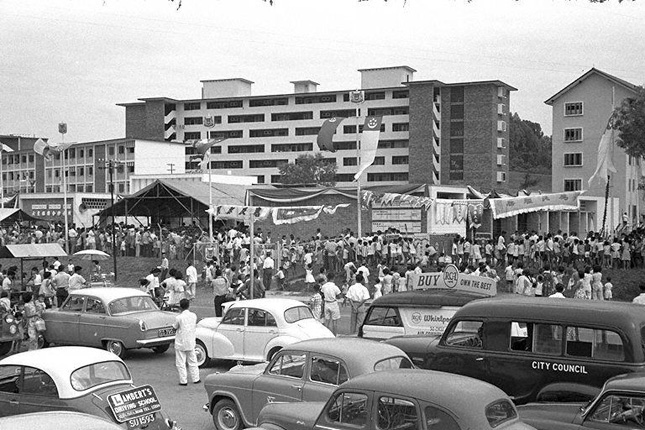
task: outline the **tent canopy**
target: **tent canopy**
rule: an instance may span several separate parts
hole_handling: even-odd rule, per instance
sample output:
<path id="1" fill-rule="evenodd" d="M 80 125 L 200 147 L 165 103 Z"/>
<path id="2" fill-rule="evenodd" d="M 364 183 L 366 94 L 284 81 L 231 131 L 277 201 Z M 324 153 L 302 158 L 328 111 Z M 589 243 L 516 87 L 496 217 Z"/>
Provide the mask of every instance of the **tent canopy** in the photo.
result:
<path id="1" fill-rule="evenodd" d="M 252 188 L 247 191 L 247 205 L 251 202 L 250 198 L 257 197 L 267 201 L 284 205 L 288 205 L 313 199 L 319 196 L 333 194 L 340 194 L 350 198 L 356 199 L 357 187 L 349 188 L 335 187 L 325 188 L 321 187 L 301 188 L 285 188 L 267 187 L 265 188 Z M 408 185 L 372 186 L 362 187 L 362 191 L 371 191 L 377 194 L 391 193 L 404 194 L 416 194 L 420 193 L 426 196 L 426 184 L 410 184 Z"/>
<path id="2" fill-rule="evenodd" d="M 21 209 L 13 208 L 0 208 L 0 223 L 9 223 L 27 221 L 46 221 L 39 218 L 36 218 L 30 215 L 26 212 Z"/>
<path id="3" fill-rule="evenodd" d="M 67 254 L 58 243 L 47 243 L 45 244 L 21 244 L 7 245 L 0 248 L 0 258 L 32 258 L 55 257 L 62 257 L 67 256 Z"/>

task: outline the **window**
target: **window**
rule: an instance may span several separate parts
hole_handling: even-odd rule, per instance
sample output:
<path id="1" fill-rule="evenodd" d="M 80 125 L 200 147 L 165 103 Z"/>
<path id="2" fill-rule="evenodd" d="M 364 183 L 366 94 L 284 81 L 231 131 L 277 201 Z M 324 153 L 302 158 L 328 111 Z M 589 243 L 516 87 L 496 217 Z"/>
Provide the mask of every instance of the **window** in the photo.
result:
<path id="1" fill-rule="evenodd" d="M 284 312 L 284 318 L 287 323 L 294 323 L 301 320 L 308 319 L 313 319 L 313 314 L 308 306 L 297 306 L 292 308 L 288 309 Z"/>
<path id="2" fill-rule="evenodd" d="M 188 117 L 184 118 L 184 125 L 200 125 L 203 123 L 203 119 L 200 115 L 200 117 Z"/>
<path id="3" fill-rule="evenodd" d="M 115 152 L 115 148 L 112 146 L 111 145 L 108 149 L 108 154 L 111 156 L 113 156 Z"/>
<path id="4" fill-rule="evenodd" d="M 296 136 L 311 135 L 318 135 L 319 131 L 320 131 L 321 127 L 306 127 L 304 128 L 296 128 L 295 132 Z"/>
<path id="5" fill-rule="evenodd" d="M 564 190 L 565 192 L 570 191 L 578 191 L 582 190 L 582 180 L 580 179 L 565 179 L 564 182 Z"/>
<path id="6" fill-rule="evenodd" d="M 55 384 L 52 378 L 45 372 L 39 369 L 29 367 L 25 367 L 23 373 L 23 380 L 21 394 L 30 394 L 58 399 L 58 392 Z"/>
<path id="7" fill-rule="evenodd" d="M 385 98 L 385 92 L 381 91 L 377 92 L 366 92 L 365 95 L 365 99 L 366 101 L 371 100 L 384 100 Z"/>
<path id="8" fill-rule="evenodd" d="M 313 143 L 302 143 L 298 144 L 271 144 L 271 152 L 304 152 L 313 150 Z"/>
<path id="9" fill-rule="evenodd" d="M 482 348 L 482 338 L 483 322 L 477 321 L 462 320 L 450 326 L 444 341 L 446 345 L 451 346 L 474 348 Z"/>
<path id="10" fill-rule="evenodd" d="M 271 183 L 281 183 L 282 180 L 281 175 L 271 175 Z"/>
<path id="11" fill-rule="evenodd" d="M 451 154 L 463 154 L 464 152 L 464 139 L 462 138 L 451 138 L 449 142 L 450 146 L 449 149 Z"/>
<path id="12" fill-rule="evenodd" d="M 211 168 L 214 169 L 222 169 L 220 170 L 229 169 L 242 169 L 243 167 L 243 161 L 241 160 L 234 160 L 232 161 L 211 161 Z"/>
<path id="13" fill-rule="evenodd" d="M 224 316 L 222 320 L 221 324 L 244 325 L 245 321 L 245 312 L 246 308 L 239 307 L 237 308 L 230 308 Z"/>
<path id="14" fill-rule="evenodd" d="M 354 109 L 347 109 L 343 110 L 336 110 L 320 111 L 320 118 L 323 119 L 335 117 L 344 118 L 350 117 L 354 117 L 356 114 L 356 110 Z M 359 111 L 359 116 L 360 114 L 360 109 Z"/>
<path id="15" fill-rule="evenodd" d="M 104 307 L 102 302 L 98 299 L 88 297 L 85 312 L 90 313 L 105 314 L 106 312 L 105 307 Z"/>
<path id="16" fill-rule="evenodd" d="M 409 164 L 409 156 L 392 156 L 392 164 L 395 165 L 405 165 Z"/>
<path id="17" fill-rule="evenodd" d="M 381 156 L 376 156 L 378 157 L 375 157 L 373 162 L 372 165 L 385 165 L 385 157 Z"/>
<path id="18" fill-rule="evenodd" d="M 403 90 L 399 91 L 393 91 L 392 96 L 393 99 L 396 99 L 409 98 L 409 91 L 407 90 Z"/>
<path id="19" fill-rule="evenodd" d="M 258 175 L 256 178 L 256 182 L 259 184 L 264 184 L 265 182 L 265 176 L 263 175 Z"/>
<path id="20" fill-rule="evenodd" d="M 496 163 L 498 166 L 502 166 L 504 165 L 504 161 L 505 155 L 501 154 L 497 154 L 496 157 Z"/>
<path id="21" fill-rule="evenodd" d="M 249 99 L 249 107 L 275 106 L 276 105 L 288 105 L 288 98 L 275 98 L 253 99 Z"/>
<path id="22" fill-rule="evenodd" d="M 499 120 L 501 121 L 497 121 L 497 130 L 501 132 L 505 132 L 507 129 L 507 124 L 505 121 Z"/>
<path id="23" fill-rule="evenodd" d="M 368 416 L 368 409 L 367 407 L 368 399 L 367 395 L 360 393 L 355 393 L 345 392 L 339 394 L 329 406 L 326 412 L 326 417 L 329 422 L 362 427 L 367 424 Z"/>
<path id="24" fill-rule="evenodd" d="M 200 140 L 201 138 L 201 132 L 184 132 L 184 141 L 196 140 Z"/>
<path id="25" fill-rule="evenodd" d="M 392 126 L 392 131 L 395 132 L 402 132 L 409 131 L 409 123 L 393 123 Z"/>
<path id="26" fill-rule="evenodd" d="M 306 358 L 306 354 L 292 353 L 284 353 L 286 354 L 279 355 L 270 368 L 268 373 L 272 375 L 280 375 L 299 379 L 303 377 Z"/>
<path id="27" fill-rule="evenodd" d="M 374 366 L 374 371 L 383 371 L 395 369 L 404 369 L 413 368 L 413 365 L 407 357 L 391 357 L 377 362 Z"/>
<path id="28" fill-rule="evenodd" d="M 229 130 L 227 131 L 218 131 L 220 132 L 211 131 L 209 134 L 210 138 L 216 138 L 214 139 L 223 138 L 242 138 L 243 136 L 243 131 L 241 130 Z"/>
<path id="29" fill-rule="evenodd" d="M 457 86 L 455 87 L 451 87 L 450 90 L 450 102 L 453 103 L 463 103 L 464 101 L 464 87 Z"/>
<path id="30" fill-rule="evenodd" d="M 615 424 L 615 428 L 643 428 L 643 410 L 645 407 L 645 399 L 636 395 L 620 394 L 622 395 L 608 395 L 599 402 L 595 410 L 589 416 L 589 420 L 604 423 L 610 423 Z"/>
<path id="31" fill-rule="evenodd" d="M 565 153 L 564 156 L 564 166 L 582 166 L 582 153 Z"/>
<path id="32" fill-rule="evenodd" d="M 565 103 L 564 106 L 564 115 L 567 116 L 578 116 L 583 115 L 583 102 L 573 102 L 569 103 Z"/>
<path id="33" fill-rule="evenodd" d="M 87 150 L 87 154 L 88 158 L 91 157 L 93 157 L 93 148 L 92 150 L 91 148 Z"/>
<path id="34" fill-rule="evenodd" d="M 368 182 L 375 182 L 404 181 L 408 181 L 409 175 L 407 172 L 395 172 L 393 173 L 369 173 L 367 178 Z"/>
<path id="35" fill-rule="evenodd" d="M 578 327 L 567 327 L 566 354 L 570 356 L 583 357 L 590 357 L 602 360 L 617 361 L 624 361 L 624 350 L 622 340 L 618 334 L 612 331 Z"/>
<path id="36" fill-rule="evenodd" d="M 562 327 L 557 325 L 541 324 L 533 324 L 533 352 L 552 355 L 561 355 L 562 351 Z"/>
<path id="37" fill-rule="evenodd" d="M 517 413 L 515 408 L 511 402 L 507 400 L 500 400 L 487 406 L 485 411 L 486 417 L 491 427 L 494 428 L 505 422 L 517 418 Z"/>
<path id="38" fill-rule="evenodd" d="M 207 109 L 219 109 L 238 108 L 242 108 L 243 106 L 242 100 L 225 100 L 223 101 L 215 101 L 207 102 Z"/>
<path id="39" fill-rule="evenodd" d="M 464 119 L 464 105 L 462 104 L 451 104 L 450 109 L 451 119 Z"/>
<path id="40" fill-rule="evenodd" d="M 378 399 L 377 410 L 378 421 L 377 422 L 377 428 L 384 430 L 407 429 L 419 429 L 419 419 L 417 410 L 415 404 L 407 400 L 387 396 L 383 396 Z"/>
<path id="41" fill-rule="evenodd" d="M 399 115 L 406 115 L 410 112 L 407 106 L 401 106 L 399 107 L 394 107 L 372 108 L 368 109 L 368 116 L 376 116 Z"/>
<path id="42" fill-rule="evenodd" d="M 450 171 L 463 171 L 464 169 L 464 159 L 463 154 L 451 154 L 450 157 Z"/>
<path id="43" fill-rule="evenodd" d="M 306 112 L 297 112 L 279 113 L 275 113 L 271 114 L 271 121 L 287 121 L 302 120 L 306 120 L 313 119 L 313 111 L 308 111 Z"/>
<path id="44" fill-rule="evenodd" d="M 8 393 L 15 394 L 19 393 L 19 385 L 21 370 L 21 366 L 13 365 L 4 365 L 0 367 L 0 392 L 4 393 Z"/>
<path id="45" fill-rule="evenodd" d="M 72 388 L 77 391 L 83 391 L 102 384 L 118 381 L 128 381 L 132 378 L 125 364 L 117 361 L 106 361 L 88 365 L 75 370 L 70 376 Z"/>
<path id="46" fill-rule="evenodd" d="M 461 120 L 456 122 L 451 122 L 450 125 L 450 136 L 453 137 L 459 137 L 464 136 L 464 124 Z"/>
<path id="47" fill-rule="evenodd" d="M 367 321 L 365 323 L 366 325 L 387 326 L 398 327 L 402 327 L 401 320 L 395 308 L 387 307 L 382 307 L 373 307 L 369 314 Z"/>
<path id="48" fill-rule="evenodd" d="M 335 181 L 338 182 L 353 182 L 354 180 L 354 174 L 336 174 L 334 178 Z"/>
<path id="49" fill-rule="evenodd" d="M 408 148 L 409 146 L 409 141 L 407 140 L 382 140 L 384 141 L 379 141 L 378 146 L 379 149 L 387 149 L 404 148 Z"/>
<path id="50" fill-rule="evenodd" d="M 243 123 L 260 122 L 264 122 L 264 114 L 250 114 L 246 115 L 228 115 L 228 123 Z"/>
<path id="51" fill-rule="evenodd" d="M 337 360 L 326 358 L 313 356 L 312 358 L 310 378 L 311 381 L 335 385 L 340 385 L 348 380 L 348 375 L 347 370 L 344 365 Z"/>
<path id="52" fill-rule="evenodd" d="M 263 137 L 284 136 L 288 136 L 290 131 L 286 128 L 282 128 L 280 129 L 271 129 L 249 130 L 249 137 L 252 138 Z"/>
<path id="53" fill-rule="evenodd" d="M 427 430 L 460 430 L 459 426 L 453 417 L 448 413 L 434 406 L 427 406 L 425 409 L 425 418 L 427 425 Z"/>
<path id="54" fill-rule="evenodd" d="M 277 326 L 276 321 L 273 315 L 265 310 L 255 309 L 248 309 L 248 326 L 267 327 L 273 327 Z"/>
<path id="55" fill-rule="evenodd" d="M 336 150 L 356 150 L 356 141 L 348 141 L 350 142 L 344 141 L 346 142 L 335 142 L 333 143 L 335 151 Z"/>
<path id="56" fill-rule="evenodd" d="M 355 157 L 346 157 L 344 158 L 343 159 L 343 166 L 356 166 L 357 164 L 357 158 Z"/>
<path id="57" fill-rule="evenodd" d="M 64 303 L 62 307 L 62 311 L 77 312 L 82 311 L 83 307 L 84 297 L 82 296 L 70 296 Z"/>
<path id="58" fill-rule="evenodd" d="M 265 159 L 258 160 L 249 160 L 249 168 L 276 168 L 288 163 L 288 160 L 284 159 L 277 160 Z"/>
<path id="59" fill-rule="evenodd" d="M 118 192 L 122 193 L 125 192 L 125 184 L 121 183 L 119 183 L 118 186 Z"/>
<path id="60" fill-rule="evenodd" d="M 227 148 L 228 153 L 232 154 L 245 153 L 262 153 L 265 149 L 264 145 L 232 145 Z"/>
<path id="61" fill-rule="evenodd" d="M 308 96 L 301 97 L 303 96 L 298 96 L 294 99 L 296 104 L 310 104 L 327 103 L 336 102 L 338 96 L 333 95 Z"/>
<path id="62" fill-rule="evenodd" d="M 201 109 L 201 103 L 199 102 L 192 102 L 188 103 L 185 103 L 184 106 L 184 111 L 198 110 Z"/>
<path id="63" fill-rule="evenodd" d="M 564 131 L 564 141 L 567 142 L 571 142 L 582 141 L 583 139 L 583 129 L 581 128 L 565 128 Z"/>

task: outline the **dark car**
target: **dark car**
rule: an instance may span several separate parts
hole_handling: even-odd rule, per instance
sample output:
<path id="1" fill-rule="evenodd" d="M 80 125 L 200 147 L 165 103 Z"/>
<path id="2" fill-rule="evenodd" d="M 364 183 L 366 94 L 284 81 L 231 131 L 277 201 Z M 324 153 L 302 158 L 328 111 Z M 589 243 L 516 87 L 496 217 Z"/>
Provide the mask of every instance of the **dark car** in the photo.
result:
<path id="1" fill-rule="evenodd" d="M 520 420 L 515 407 L 506 394 L 492 385 L 466 377 L 452 375 L 441 372 L 426 371 L 413 369 L 388 371 L 363 375 L 342 384 L 326 402 L 306 402 L 298 404 L 271 404 L 264 407 L 258 418 L 258 427 L 273 430 L 314 430 L 344 430 L 348 429 L 381 430 L 484 430 L 488 429 L 507 430 L 528 430 L 533 428 Z"/>
<path id="2" fill-rule="evenodd" d="M 0 309 L 0 357 L 6 355 L 11 349 L 14 341 L 21 339 L 21 334 L 18 325 L 19 324 L 12 312 L 6 312 Z"/>
<path id="3" fill-rule="evenodd" d="M 535 403 L 519 406 L 518 411 L 522 420 L 541 430 L 575 430 L 591 429 L 616 430 L 629 428 L 634 429 L 640 429 L 645 428 L 645 418 L 643 412 L 645 405 L 645 373 L 633 373 L 615 377 L 607 381 L 599 395 L 592 401 L 586 404 L 582 403 L 555 404 L 551 403 Z"/>
<path id="4" fill-rule="evenodd" d="M 518 404 L 533 401 L 584 401 L 593 398 L 608 378 L 621 374 L 645 370 L 645 313 L 642 306 L 626 303 L 598 301 L 510 296 L 478 300 L 468 303 L 456 312 L 442 337 L 408 336 L 392 338 L 385 341 L 404 350 L 418 367 L 470 376 L 496 385 L 509 394 Z"/>

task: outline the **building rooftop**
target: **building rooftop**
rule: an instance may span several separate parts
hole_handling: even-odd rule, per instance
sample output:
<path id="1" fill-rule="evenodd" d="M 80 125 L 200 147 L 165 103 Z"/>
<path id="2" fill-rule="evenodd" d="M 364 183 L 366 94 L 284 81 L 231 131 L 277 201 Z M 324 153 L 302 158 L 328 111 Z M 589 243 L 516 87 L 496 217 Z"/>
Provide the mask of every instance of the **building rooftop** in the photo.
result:
<path id="1" fill-rule="evenodd" d="M 592 68 L 574 81 L 558 92 L 545 101 L 544 103 L 548 105 L 552 105 L 557 99 L 570 90 L 581 83 L 585 80 L 592 75 L 596 74 L 601 76 L 616 84 L 628 89 L 628 90 L 635 91 L 637 90 L 638 86 L 605 72 L 595 68 L 596 67 L 592 67 Z"/>

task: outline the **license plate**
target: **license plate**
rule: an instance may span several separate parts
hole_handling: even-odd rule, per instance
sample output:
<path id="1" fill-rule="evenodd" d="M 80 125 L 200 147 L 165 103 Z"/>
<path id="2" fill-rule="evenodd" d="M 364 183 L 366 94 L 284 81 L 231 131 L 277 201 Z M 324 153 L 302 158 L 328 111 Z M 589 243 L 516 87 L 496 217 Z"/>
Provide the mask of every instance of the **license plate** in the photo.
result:
<path id="1" fill-rule="evenodd" d="M 158 335 L 159 337 L 163 337 L 168 336 L 175 335 L 176 331 L 174 328 L 164 328 L 158 330 Z"/>
<path id="2" fill-rule="evenodd" d="M 127 421 L 128 428 L 134 428 L 146 425 L 151 423 L 155 421 L 155 414 L 150 414 L 140 417 L 131 419 Z"/>

